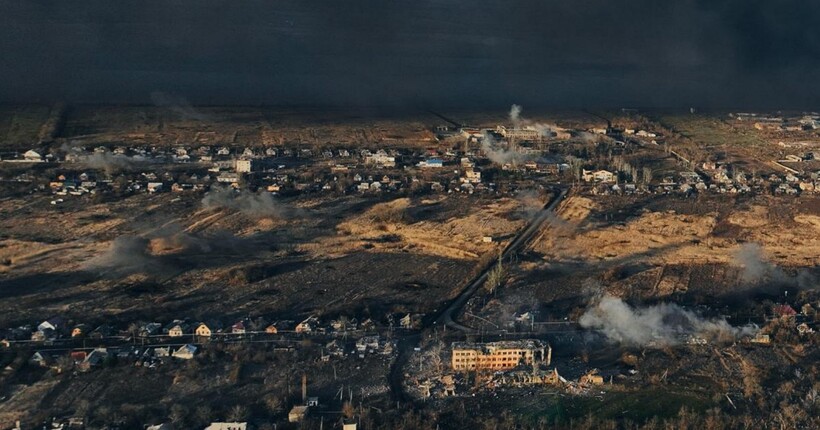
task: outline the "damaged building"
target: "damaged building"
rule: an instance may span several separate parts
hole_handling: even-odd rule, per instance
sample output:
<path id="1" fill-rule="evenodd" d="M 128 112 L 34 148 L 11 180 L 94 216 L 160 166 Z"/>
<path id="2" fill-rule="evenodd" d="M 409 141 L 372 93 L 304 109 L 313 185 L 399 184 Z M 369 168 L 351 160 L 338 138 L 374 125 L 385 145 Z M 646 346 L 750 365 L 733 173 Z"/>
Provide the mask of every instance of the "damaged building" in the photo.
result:
<path id="1" fill-rule="evenodd" d="M 516 341 L 505 341 L 485 343 L 479 343 L 457 342 L 452 344 L 452 354 L 451 363 L 453 369 L 459 371 L 482 370 L 498 370 L 511 369 L 523 365 L 535 365 L 539 364 L 550 365 L 551 359 L 551 346 L 539 340 L 518 340 Z"/>

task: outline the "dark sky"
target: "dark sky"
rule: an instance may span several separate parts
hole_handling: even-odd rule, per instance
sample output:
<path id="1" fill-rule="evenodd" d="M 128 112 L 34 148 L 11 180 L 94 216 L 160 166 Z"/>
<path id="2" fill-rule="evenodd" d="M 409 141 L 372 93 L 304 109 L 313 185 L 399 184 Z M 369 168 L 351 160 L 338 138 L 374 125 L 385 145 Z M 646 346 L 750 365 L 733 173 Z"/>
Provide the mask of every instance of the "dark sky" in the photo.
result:
<path id="1" fill-rule="evenodd" d="M 74 1 L 0 0 L 0 101 L 45 101 L 57 99 L 79 102 L 150 103 L 150 93 L 160 91 L 186 98 L 196 104 L 265 104 L 478 107 L 523 103 L 530 107 L 600 107 L 604 106 L 813 108 L 820 99 L 820 0 L 548 0 L 526 1 L 502 0 L 297 0 L 245 1 L 179 0 L 145 1 Z"/>

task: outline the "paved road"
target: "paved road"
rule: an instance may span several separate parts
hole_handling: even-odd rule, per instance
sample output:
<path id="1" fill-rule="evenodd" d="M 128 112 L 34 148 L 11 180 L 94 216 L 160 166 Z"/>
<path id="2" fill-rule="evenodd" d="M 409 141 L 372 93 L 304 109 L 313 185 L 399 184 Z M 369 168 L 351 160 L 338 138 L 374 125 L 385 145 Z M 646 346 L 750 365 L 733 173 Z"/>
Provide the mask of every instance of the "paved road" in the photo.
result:
<path id="1" fill-rule="evenodd" d="M 437 324 L 442 324 L 453 329 L 458 330 L 467 334 L 475 334 L 479 331 L 459 323 L 456 319 L 464 306 L 468 301 L 485 282 L 493 265 L 491 264 L 480 273 L 441 314 L 436 321 Z M 568 192 L 568 188 L 562 188 L 558 194 L 546 205 L 530 223 L 527 227 L 520 232 L 509 244 L 504 250 L 502 254 L 502 259 L 507 259 L 518 252 L 525 244 L 529 242 L 545 223 L 550 219 L 554 212 L 555 207 L 562 201 Z"/>

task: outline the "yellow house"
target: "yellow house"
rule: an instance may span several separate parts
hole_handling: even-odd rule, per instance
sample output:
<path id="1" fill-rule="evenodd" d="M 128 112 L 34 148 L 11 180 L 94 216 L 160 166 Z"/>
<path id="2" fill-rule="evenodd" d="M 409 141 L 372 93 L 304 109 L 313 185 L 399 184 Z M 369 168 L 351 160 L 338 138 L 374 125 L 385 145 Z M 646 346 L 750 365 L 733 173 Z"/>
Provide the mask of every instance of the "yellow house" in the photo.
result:
<path id="1" fill-rule="evenodd" d="M 212 333 L 211 329 L 206 325 L 206 324 L 202 323 L 197 326 L 195 333 L 196 335 L 202 337 L 211 337 Z"/>
<path id="2" fill-rule="evenodd" d="M 189 329 L 191 328 L 186 324 L 177 324 L 172 327 L 168 332 L 168 336 L 173 337 L 180 337 L 185 335 L 186 334 L 190 333 Z"/>
<path id="3" fill-rule="evenodd" d="M 457 342 L 452 344 L 452 352 L 451 365 L 454 370 L 498 370 L 511 369 L 521 365 L 532 365 L 538 363 L 550 364 L 551 358 L 551 350 L 550 346 L 538 340 L 521 340 L 519 341 L 507 341 L 484 343 L 477 343 Z"/>

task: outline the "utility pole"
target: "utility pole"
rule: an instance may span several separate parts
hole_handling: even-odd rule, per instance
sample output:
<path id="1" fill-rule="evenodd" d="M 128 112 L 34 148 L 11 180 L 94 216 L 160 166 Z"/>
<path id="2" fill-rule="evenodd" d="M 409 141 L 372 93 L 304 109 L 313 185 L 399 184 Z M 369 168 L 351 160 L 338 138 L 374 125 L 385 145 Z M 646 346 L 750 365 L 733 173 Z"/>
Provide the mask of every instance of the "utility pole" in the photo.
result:
<path id="1" fill-rule="evenodd" d="M 307 404 L 307 379 L 306 372 L 303 372 L 302 377 L 302 398 L 303 404 Z"/>

